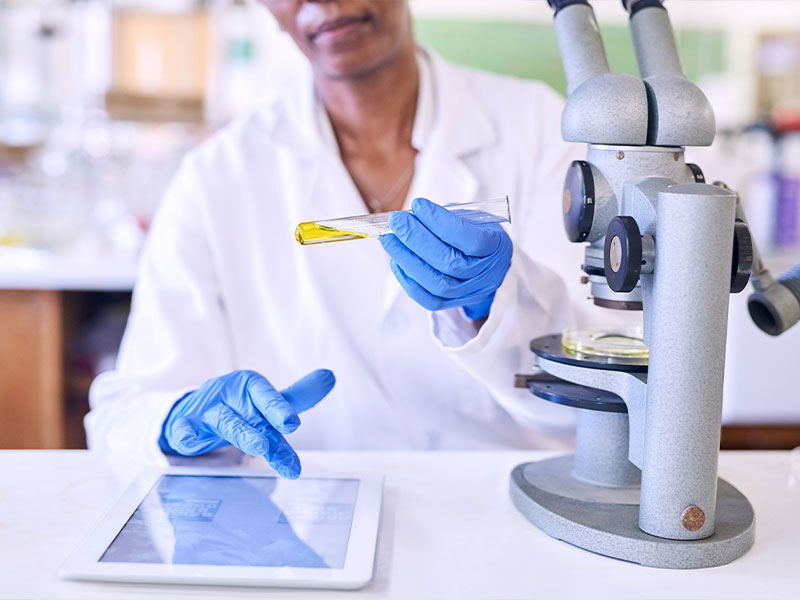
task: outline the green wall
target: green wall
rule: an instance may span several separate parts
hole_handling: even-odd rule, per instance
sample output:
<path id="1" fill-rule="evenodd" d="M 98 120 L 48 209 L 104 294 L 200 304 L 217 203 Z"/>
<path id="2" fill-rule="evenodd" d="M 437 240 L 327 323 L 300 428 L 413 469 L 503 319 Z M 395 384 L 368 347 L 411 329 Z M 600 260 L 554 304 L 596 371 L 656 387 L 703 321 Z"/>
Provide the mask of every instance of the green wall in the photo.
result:
<path id="1" fill-rule="evenodd" d="M 431 47 L 454 62 L 490 71 L 543 80 L 562 93 L 566 92 L 566 83 L 553 29 L 551 25 L 525 23 L 416 19 L 415 26 L 418 41 Z M 725 38 L 722 32 L 681 30 L 676 34 L 686 76 L 694 80 L 705 74 L 722 72 L 725 67 Z M 602 27 L 609 64 L 613 70 L 637 75 L 635 57 L 628 28 L 620 26 Z"/>

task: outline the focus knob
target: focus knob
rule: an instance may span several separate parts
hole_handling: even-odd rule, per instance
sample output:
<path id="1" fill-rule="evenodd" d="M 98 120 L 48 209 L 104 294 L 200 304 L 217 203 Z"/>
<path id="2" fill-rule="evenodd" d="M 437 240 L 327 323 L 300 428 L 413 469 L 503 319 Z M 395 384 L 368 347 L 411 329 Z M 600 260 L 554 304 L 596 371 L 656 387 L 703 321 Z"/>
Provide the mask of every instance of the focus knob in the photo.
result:
<path id="1" fill-rule="evenodd" d="M 641 273 L 643 253 L 642 238 L 639 228 L 634 218 L 627 216 L 617 216 L 610 223 L 605 237 L 604 258 L 604 270 L 608 285 L 614 292 L 630 292 L 635 288 Z"/>
<path id="2" fill-rule="evenodd" d="M 568 239 L 573 242 L 581 242 L 585 241 L 591 230 L 594 217 L 595 195 L 595 186 L 591 168 L 588 162 L 576 160 L 571 163 L 566 175 L 563 194 L 563 212 L 564 224 Z"/>
<path id="3" fill-rule="evenodd" d="M 754 259 L 753 246 L 749 229 L 746 223 L 740 219 L 736 219 L 734 233 L 733 255 L 731 277 L 731 293 L 735 294 L 739 293 L 745 289 L 749 281 Z"/>
<path id="4" fill-rule="evenodd" d="M 693 163 L 687 163 L 686 166 L 691 173 L 695 183 L 706 183 L 704 175 L 700 167 Z"/>

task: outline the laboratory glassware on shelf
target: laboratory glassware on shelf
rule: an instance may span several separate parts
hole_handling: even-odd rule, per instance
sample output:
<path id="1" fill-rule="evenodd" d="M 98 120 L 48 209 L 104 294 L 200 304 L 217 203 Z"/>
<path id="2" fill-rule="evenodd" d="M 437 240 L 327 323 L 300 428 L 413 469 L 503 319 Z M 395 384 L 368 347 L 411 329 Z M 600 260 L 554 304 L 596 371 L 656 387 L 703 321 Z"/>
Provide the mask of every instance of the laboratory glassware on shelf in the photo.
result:
<path id="1" fill-rule="evenodd" d="M 390 212 L 384 212 L 300 223 L 295 230 L 295 238 L 302 246 L 322 243 L 371 238 L 392 232 L 389 222 Z M 510 207 L 508 195 L 501 198 L 465 203 L 451 203 L 444 206 L 447 210 L 469 222 L 479 224 L 511 222 Z"/>

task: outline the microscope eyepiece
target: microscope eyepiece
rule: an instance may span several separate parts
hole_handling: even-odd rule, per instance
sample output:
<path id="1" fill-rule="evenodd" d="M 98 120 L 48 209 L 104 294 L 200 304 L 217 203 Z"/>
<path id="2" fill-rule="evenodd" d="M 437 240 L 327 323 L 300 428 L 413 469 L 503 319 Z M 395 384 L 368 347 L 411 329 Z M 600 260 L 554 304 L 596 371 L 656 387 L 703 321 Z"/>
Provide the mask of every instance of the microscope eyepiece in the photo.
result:
<path id="1" fill-rule="evenodd" d="M 590 7 L 588 0 L 547 0 L 550 7 L 554 9 L 556 15 L 563 9 L 569 6 L 576 4 L 582 4 Z"/>
<path id="2" fill-rule="evenodd" d="M 624 8 L 630 15 L 631 18 L 642 9 L 651 7 L 660 8 L 666 10 L 663 4 L 662 0 L 622 0 L 622 4 Z"/>

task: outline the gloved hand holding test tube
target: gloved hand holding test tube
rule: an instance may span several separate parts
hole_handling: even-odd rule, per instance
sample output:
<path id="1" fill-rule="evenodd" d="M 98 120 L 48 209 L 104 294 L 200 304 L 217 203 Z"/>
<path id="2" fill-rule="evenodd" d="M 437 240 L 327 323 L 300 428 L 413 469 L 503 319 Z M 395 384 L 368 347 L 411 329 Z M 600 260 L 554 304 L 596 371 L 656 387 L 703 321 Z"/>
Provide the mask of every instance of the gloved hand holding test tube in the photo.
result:
<path id="1" fill-rule="evenodd" d="M 410 298 L 427 310 L 435 311 L 461 307 L 468 318 L 480 320 L 488 316 L 496 291 L 502 283 L 510 266 L 513 248 L 510 236 L 497 224 L 510 221 L 508 196 L 499 199 L 441 206 L 423 198 L 415 198 L 411 210 L 301 223 L 296 230 L 296 239 L 302 244 L 309 244 L 377 237 L 390 258 L 391 271 Z"/>
<path id="2" fill-rule="evenodd" d="M 378 237 L 392 232 L 388 219 L 393 212 L 384 212 L 300 223 L 295 230 L 295 238 L 300 244 L 305 245 Z M 444 205 L 443 208 L 471 223 L 480 224 L 511 222 L 508 195 L 501 198 L 465 203 L 455 203 Z"/>

